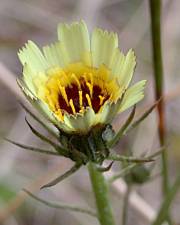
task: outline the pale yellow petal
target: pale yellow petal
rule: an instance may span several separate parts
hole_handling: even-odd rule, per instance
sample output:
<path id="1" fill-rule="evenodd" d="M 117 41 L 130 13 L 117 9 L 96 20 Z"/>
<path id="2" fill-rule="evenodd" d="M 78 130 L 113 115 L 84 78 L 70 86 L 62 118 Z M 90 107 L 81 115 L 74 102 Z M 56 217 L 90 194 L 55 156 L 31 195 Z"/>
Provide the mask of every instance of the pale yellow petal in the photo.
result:
<path id="1" fill-rule="evenodd" d="M 64 52 L 66 56 L 66 61 L 68 61 L 70 63 L 78 62 L 83 61 L 87 62 L 86 61 L 87 56 L 90 51 L 90 46 L 89 35 L 87 27 L 83 20 L 79 22 L 75 22 L 69 25 L 67 24 L 60 24 L 58 27 L 58 38 L 62 43 L 62 50 L 61 50 L 64 56 Z"/>
<path id="2" fill-rule="evenodd" d="M 22 49 L 18 51 L 18 56 L 23 66 L 26 64 L 28 64 L 30 67 L 33 73 L 36 74 L 37 72 L 41 72 L 46 70 L 48 68 L 48 64 L 42 53 L 35 43 L 31 42 L 33 41 L 28 41 Z"/>
<path id="3" fill-rule="evenodd" d="M 112 77 L 115 77 L 120 78 L 121 71 L 123 67 L 125 60 L 125 55 L 117 48 L 114 52 L 112 61 L 111 65 L 111 69 Z"/>
<path id="4" fill-rule="evenodd" d="M 106 124 L 108 115 L 109 115 L 109 110 L 110 104 L 106 103 L 101 107 L 101 109 L 96 115 L 96 124 Z"/>
<path id="5" fill-rule="evenodd" d="M 136 58 L 133 50 L 131 50 L 133 49 L 129 50 L 126 56 L 125 55 L 125 59 L 122 55 L 121 59 L 123 59 L 122 62 L 121 67 L 119 67 L 119 70 L 117 76 L 118 74 L 118 82 L 120 86 L 125 88 L 125 90 L 128 86 L 132 78 L 134 71 L 134 70 L 136 63 Z"/>
<path id="6" fill-rule="evenodd" d="M 23 68 L 23 78 L 25 83 L 29 90 L 31 90 L 31 91 L 35 96 L 36 94 L 35 87 L 33 81 L 33 77 L 34 79 L 35 75 L 28 64 L 25 64 Z"/>
<path id="7" fill-rule="evenodd" d="M 100 29 L 96 28 L 93 32 L 92 35 L 91 44 L 92 58 L 93 66 L 97 68 L 104 63 L 107 68 L 110 68 L 112 63 L 113 55 L 115 50 L 118 46 L 118 37 L 116 33 L 104 31 Z"/>
<path id="8" fill-rule="evenodd" d="M 134 85 L 128 89 L 127 90 L 125 94 L 121 105 L 120 104 L 119 112 L 121 112 L 136 104 L 138 102 L 143 99 L 144 95 L 144 91 L 146 80 L 143 80 L 139 82 Z"/>
<path id="9" fill-rule="evenodd" d="M 66 61 L 65 56 L 61 55 L 63 54 L 62 47 L 61 43 L 60 42 L 56 42 L 56 43 L 49 45 L 43 47 L 43 52 L 46 59 L 49 65 L 49 66 L 54 67 L 64 67 L 66 65 Z"/>

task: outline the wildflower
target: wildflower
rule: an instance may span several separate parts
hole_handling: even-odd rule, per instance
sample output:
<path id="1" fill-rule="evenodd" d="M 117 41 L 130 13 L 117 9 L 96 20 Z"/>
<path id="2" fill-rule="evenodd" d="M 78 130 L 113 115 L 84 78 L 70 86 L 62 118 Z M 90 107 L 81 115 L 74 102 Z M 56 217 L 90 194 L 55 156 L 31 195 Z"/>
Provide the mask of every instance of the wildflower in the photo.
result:
<path id="1" fill-rule="evenodd" d="M 51 153 L 62 155 L 75 161 L 75 165 L 63 175 L 45 186 L 46 187 L 54 185 L 74 172 L 82 165 L 90 161 L 101 165 L 105 158 L 107 160 L 110 153 L 109 148 L 116 144 L 119 139 L 126 131 L 134 116 L 135 107 L 122 128 L 116 134 L 110 124 L 116 115 L 133 106 L 143 98 L 143 92 L 145 84 L 145 79 L 128 88 L 131 81 L 136 63 L 133 50 L 129 50 L 126 56 L 118 49 L 118 38 L 116 33 L 104 31 L 97 28 L 93 31 L 90 39 L 86 24 L 82 21 L 69 24 L 60 24 L 58 27 L 58 41 L 50 45 L 43 47 L 42 52 L 33 41 L 28 41 L 18 54 L 20 60 L 23 66 L 23 78 L 17 81 L 19 85 L 28 99 L 58 130 L 58 134 L 57 138 L 59 143 L 57 144 L 45 137 L 37 131 L 27 122 L 32 132 L 44 141 L 53 146 L 57 152 Z M 37 149 L 11 141 L 14 144 L 26 149 L 51 154 L 48 150 Z M 154 106 L 131 126 L 134 127 L 151 112 Z M 112 163 L 107 168 L 99 167 L 99 171 L 105 171 L 111 167 Z M 115 160 L 116 156 L 111 156 L 108 160 Z M 42 124 L 33 114 L 33 116 L 36 120 Z M 32 114 L 25 106 L 26 111 Z M 117 161 L 122 157 L 118 156 Z M 49 130 L 45 124 L 45 128 Z"/>
<path id="2" fill-rule="evenodd" d="M 52 122 L 62 131 L 66 133 L 86 134 L 94 127 L 98 125 L 102 125 L 111 123 L 116 114 L 125 110 L 135 104 L 143 98 L 143 92 L 145 81 L 143 80 L 128 88 L 130 82 L 132 78 L 134 70 L 136 64 L 135 57 L 133 50 L 129 50 L 126 56 L 118 49 L 118 38 L 116 33 L 104 31 L 97 28 L 92 32 L 92 37 L 90 38 L 86 24 L 82 21 L 70 24 L 60 24 L 58 27 L 58 42 L 42 48 L 42 53 L 35 43 L 30 41 L 19 51 L 18 55 L 23 67 L 23 75 L 22 79 L 19 83 L 25 94 L 31 102 L 34 105 Z"/>

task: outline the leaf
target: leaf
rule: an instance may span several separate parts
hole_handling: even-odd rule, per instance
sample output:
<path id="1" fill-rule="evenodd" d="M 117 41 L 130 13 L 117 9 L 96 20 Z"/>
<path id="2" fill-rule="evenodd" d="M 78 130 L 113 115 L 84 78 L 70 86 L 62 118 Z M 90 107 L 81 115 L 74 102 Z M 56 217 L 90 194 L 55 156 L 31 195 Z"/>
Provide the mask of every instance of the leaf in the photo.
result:
<path id="1" fill-rule="evenodd" d="M 58 177 L 52 181 L 41 187 L 41 189 L 42 189 L 53 186 L 60 182 L 68 177 L 72 174 L 76 172 L 81 166 L 81 164 L 75 164 L 72 168 L 63 174 Z"/>
<path id="2" fill-rule="evenodd" d="M 115 154 L 110 154 L 107 159 L 110 160 L 125 162 L 130 162 L 141 163 L 152 162 L 155 160 L 149 157 L 145 158 L 146 157 L 142 158 L 138 158 L 130 156 L 131 157 Z"/>
<path id="3" fill-rule="evenodd" d="M 94 217 L 97 217 L 96 213 L 91 210 L 87 209 L 86 209 L 83 207 L 79 207 L 75 205 L 75 206 L 65 204 L 61 203 L 51 202 L 48 201 L 38 197 L 33 194 L 27 190 L 25 189 L 22 190 L 25 192 L 34 199 L 38 201 L 47 206 L 54 208 L 66 210 L 77 212 L 84 213 Z"/>
<path id="4" fill-rule="evenodd" d="M 150 113 L 154 110 L 161 100 L 161 98 L 153 104 L 141 117 L 137 120 L 128 128 L 126 132 L 128 132 L 135 128 L 136 127 L 145 119 L 147 118 L 145 117 L 148 117 Z"/>
<path id="5" fill-rule="evenodd" d="M 26 117 L 25 116 L 25 120 L 27 124 L 33 133 L 34 134 L 43 141 L 47 142 L 48 143 L 54 147 L 58 145 L 46 137 L 36 130 L 34 130 L 36 129 L 32 127 L 32 126 L 28 121 Z"/>
<path id="6" fill-rule="evenodd" d="M 19 102 L 23 109 L 35 120 L 41 125 L 54 137 L 59 141 L 59 138 L 57 134 L 55 133 L 57 132 L 55 132 L 47 125 L 40 119 L 31 111 L 21 102 Z"/>
<path id="7" fill-rule="evenodd" d="M 110 154 L 107 159 L 107 160 L 111 160 L 125 162 L 129 162 L 127 163 L 131 162 L 140 163 L 153 162 L 155 159 L 154 158 L 160 155 L 164 149 L 164 147 L 162 147 L 162 148 L 151 155 L 148 156 L 143 158 L 139 157 L 127 156 L 116 154 Z"/>
<path id="8" fill-rule="evenodd" d="M 66 149 L 57 144 L 49 139 L 33 128 L 26 118 L 25 119 L 25 120 L 29 127 L 33 133 L 34 134 L 43 141 L 49 144 L 55 148 L 61 155 L 63 155 L 67 156 L 68 150 L 69 149 Z"/>
<path id="9" fill-rule="evenodd" d="M 21 148 L 31 151 L 42 153 L 46 154 L 59 156 L 60 155 L 59 153 L 47 150 L 38 148 L 32 146 L 28 146 L 14 141 L 6 138 L 4 138 L 4 139 L 12 144 L 13 144 Z"/>
<path id="10" fill-rule="evenodd" d="M 129 125 L 132 121 L 134 117 L 136 108 L 136 106 L 134 106 L 129 116 L 124 124 L 117 133 L 116 133 L 111 141 L 107 143 L 107 145 L 110 149 L 111 148 L 115 145 L 117 144 L 117 143 L 123 135 Z"/>

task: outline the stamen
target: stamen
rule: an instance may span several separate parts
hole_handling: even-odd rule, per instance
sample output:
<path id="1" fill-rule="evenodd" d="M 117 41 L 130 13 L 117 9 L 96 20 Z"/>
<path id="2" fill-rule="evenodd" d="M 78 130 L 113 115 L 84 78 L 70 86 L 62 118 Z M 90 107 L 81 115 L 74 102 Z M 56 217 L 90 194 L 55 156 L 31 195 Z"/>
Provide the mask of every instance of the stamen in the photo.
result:
<path id="1" fill-rule="evenodd" d="M 65 87 L 63 87 L 59 85 L 60 90 L 63 97 L 67 105 L 69 106 L 68 98 L 66 92 Z"/>
<path id="2" fill-rule="evenodd" d="M 98 96 L 100 100 L 100 105 L 102 105 L 105 98 L 106 97 L 100 95 Z"/>
<path id="3" fill-rule="evenodd" d="M 87 82 L 86 84 L 89 89 L 90 93 L 91 98 L 92 97 L 93 91 L 93 87 L 91 83 Z"/>
<path id="4" fill-rule="evenodd" d="M 81 109 L 83 106 L 83 100 L 82 95 L 82 91 L 79 91 L 79 104 Z"/>
<path id="5" fill-rule="evenodd" d="M 73 77 L 78 86 L 78 89 L 81 89 L 81 85 L 78 79 L 74 73 L 72 75 L 72 79 Z"/>
<path id="6" fill-rule="evenodd" d="M 70 99 L 69 103 L 73 113 L 74 115 L 76 112 L 73 101 L 74 100 Z"/>
<path id="7" fill-rule="evenodd" d="M 86 94 L 86 98 L 88 102 L 88 104 L 92 109 L 92 105 L 91 100 L 89 94 Z"/>

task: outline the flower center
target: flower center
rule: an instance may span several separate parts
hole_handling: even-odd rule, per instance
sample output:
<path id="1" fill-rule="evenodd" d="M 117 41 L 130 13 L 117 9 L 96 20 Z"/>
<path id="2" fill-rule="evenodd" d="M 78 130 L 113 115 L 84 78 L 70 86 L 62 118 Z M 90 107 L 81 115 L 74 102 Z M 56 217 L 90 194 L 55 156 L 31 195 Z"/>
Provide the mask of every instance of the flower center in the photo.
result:
<path id="1" fill-rule="evenodd" d="M 92 107 L 96 114 L 100 109 L 104 102 L 109 99 L 110 95 L 98 85 L 94 85 L 90 83 L 85 81 L 85 79 L 81 78 L 79 82 L 79 86 L 75 83 L 73 83 L 64 88 L 65 93 L 60 92 L 58 98 L 59 104 L 62 111 L 65 111 L 71 114 L 82 112 L 87 107 Z M 67 102 L 66 100 L 67 97 Z"/>
<path id="2" fill-rule="evenodd" d="M 40 99 L 47 103 L 50 108 L 55 114 L 57 118 L 63 121 L 64 115 L 66 113 L 70 114 L 83 113 L 87 107 L 91 107 L 95 113 L 99 112 L 106 101 L 116 101 L 119 96 L 119 92 L 122 91 L 118 85 L 116 80 L 110 77 L 110 71 L 103 66 L 97 69 L 85 66 L 79 63 L 69 65 L 66 69 L 54 68 L 49 70 L 46 75 L 42 75 L 38 77 L 38 82 L 35 81 L 37 89 L 37 94 Z"/>

